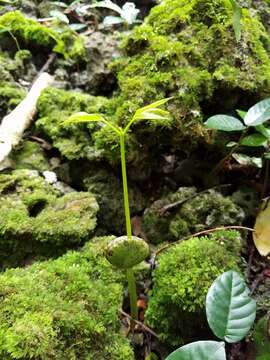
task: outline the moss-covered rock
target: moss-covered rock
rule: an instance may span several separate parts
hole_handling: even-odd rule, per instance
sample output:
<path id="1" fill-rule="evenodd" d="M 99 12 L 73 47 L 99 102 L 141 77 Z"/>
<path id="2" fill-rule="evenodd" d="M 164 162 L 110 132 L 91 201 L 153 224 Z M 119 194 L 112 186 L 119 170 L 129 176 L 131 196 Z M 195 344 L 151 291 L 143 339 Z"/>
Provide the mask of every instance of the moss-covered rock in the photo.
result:
<path id="1" fill-rule="evenodd" d="M 225 271 L 232 269 L 238 270 L 239 255 L 241 246 L 239 233 L 235 232 L 228 232 L 230 240 L 225 242 L 220 240 L 218 232 L 210 237 L 196 238 L 191 239 L 174 246 L 159 256 L 158 261 L 158 266 L 154 273 L 154 285 L 150 295 L 149 305 L 146 314 L 147 323 L 156 330 L 164 341 L 174 346 L 178 346 L 184 343 L 201 339 L 205 336 L 210 336 L 211 332 L 208 327 L 205 314 L 205 299 L 208 289 L 215 278 Z"/>
<path id="2" fill-rule="evenodd" d="M 91 113 L 95 113 L 102 112 L 106 107 L 108 100 L 102 97 L 96 97 L 73 91 L 67 91 L 53 88 L 49 88 L 42 92 L 38 102 L 38 115 L 39 119 L 36 123 L 37 129 L 48 138 L 52 141 L 54 147 L 58 149 L 64 157 L 70 160 L 84 158 L 91 160 L 98 158 L 101 153 L 95 148 L 93 137 L 93 133 L 99 129 L 100 125 L 91 123 L 87 124 L 79 124 L 63 126 L 62 122 L 68 118 L 73 113 L 83 111 Z"/>
<path id="3" fill-rule="evenodd" d="M 36 264 L 24 269 L 9 270 L 0 276 L 0 334 L 1 338 L 0 347 L 0 355 L 2 359 L 24 359 L 43 360 L 48 359 L 115 360 L 130 360 L 134 359 L 132 351 L 126 338 L 119 334 L 120 324 L 118 318 L 118 311 L 121 306 L 122 298 L 121 274 L 111 267 L 103 255 L 102 245 L 112 238 L 108 238 L 97 238 L 88 243 L 80 252 L 69 252 L 59 259 Z"/>
<path id="4" fill-rule="evenodd" d="M 73 180 L 78 186 L 84 190 L 94 194 L 98 202 L 100 209 L 98 213 L 98 224 L 101 230 L 121 236 L 125 231 L 125 221 L 123 197 L 123 187 L 121 177 L 116 176 L 110 167 L 103 163 L 91 163 L 90 166 L 86 164 L 81 166 L 76 165 L 70 169 L 73 174 Z M 145 207 L 146 201 L 138 186 L 131 181 L 129 181 L 129 199 L 131 216 L 142 212 Z"/>
<path id="5" fill-rule="evenodd" d="M 40 177 L 36 171 L 24 170 L 17 170 L 10 174 L 4 174 L 0 175 L 0 251 L 0 263 L 2 267 L 13 266 L 23 263 L 28 257 L 39 256 L 56 256 L 61 253 L 66 249 L 84 242 L 92 235 L 96 225 L 96 216 L 98 209 L 98 205 L 93 195 L 86 192 L 72 192 L 63 196 L 60 191 L 45 182 L 44 178 Z"/>
<path id="6" fill-rule="evenodd" d="M 114 63 L 119 85 L 118 95 L 114 99 L 115 113 L 114 118 L 121 124 L 126 123 L 131 113 L 144 104 L 169 96 L 175 96 L 168 106 L 174 118 L 174 125 L 171 130 L 157 129 L 152 126 L 141 124 L 134 127 L 135 136 L 130 138 L 133 148 L 148 154 L 151 159 L 155 159 L 160 151 L 173 148 L 188 153 L 202 142 L 209 142 L 212 138 L 203 125 L 203 120 L 211 114 L 230 111 L 234 108 L 245 107 L 254 104 L 254 99 L 261 99 L 270 93 L 270 41 L 267 32 L 260 21 L 252 11 L 243 8 L 242 27 L 242 37 L 240 42 L 236 41 L 232 24 L 233 14 L 230 0 L 164 0 L 161 4 L 153 8 L 143 25 L 136 27 L 125 40 L 123 46 L 126 55 Z M 102 133 L 101 141 L 106 146 L 106 137 Z M 107 147 L 109 157 L 113 147 Z M 137 164 L 142 160 L 138 158 Z"/>
<path id="7" fill-rule="evenodd" d="M 10 157 L 14 162 L 16 169 L 32 169 L 41 172 L 45 171 L 50 169 L 50 165 L 47 159 L 44 151 L 38 143 L 26 140 L 11 153 Z"/>
<path id="8" fill-rule="evenodd" d="M 146 236 L 149 241 L 156 244 L 167 241 L 174 241 L 178 239 L 203 230 L 219 226 L 230 225 L 239 225 L 243 220 L 245 215 L 243 210 L 232 201 L 230 197 L 226 197 L 214 190 L 209 190 L 208 192 L 196 194 L 196 189 L 183 187 L 178 189 L 175 193 L 171 193 L 161 199 L 154 202 L 145 212 L 143 218 L 143 225 Z M 175 207 L 165 210 L 167 205 L 178 203 Z"/>
<path id="9" fill-rule="evenodd" d="M 85 53 L 84 44 L 82 38 L 73 33 L 68 27 L 60 32 L 60 33 L 54 29 L 42 25 L 36 20 L 26 17 L 19 11 L 10 11 L 0 17 L 0 28 L 7 31 L 1 32 L 1 38 L 9 42 L 9 48 L 10 46 L 10 41 L 13 41 L 17 47 L 22 45 L 26 47 L 41 47 L 46 51 L 50 50 L 60 54 L 67 58 L 79 59 L 84 57 Z"/>

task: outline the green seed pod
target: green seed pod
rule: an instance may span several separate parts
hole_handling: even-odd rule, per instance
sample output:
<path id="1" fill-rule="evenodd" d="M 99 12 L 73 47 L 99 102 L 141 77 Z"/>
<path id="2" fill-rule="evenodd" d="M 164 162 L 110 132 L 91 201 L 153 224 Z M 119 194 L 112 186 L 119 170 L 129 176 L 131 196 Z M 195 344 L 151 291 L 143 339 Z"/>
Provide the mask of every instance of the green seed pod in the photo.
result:
<path id="1" fill-rule="evenodd" d="M 143 239 L 133 236 L 130 239 L 126 236 L 122 236 L 115 239 L 108 244 L 106 251 L 106 258 L 110 263 L 118 268 L 125 269 L 129 269 L 146 259 L 149 254 L 149 247 L 147 243 Z"/>

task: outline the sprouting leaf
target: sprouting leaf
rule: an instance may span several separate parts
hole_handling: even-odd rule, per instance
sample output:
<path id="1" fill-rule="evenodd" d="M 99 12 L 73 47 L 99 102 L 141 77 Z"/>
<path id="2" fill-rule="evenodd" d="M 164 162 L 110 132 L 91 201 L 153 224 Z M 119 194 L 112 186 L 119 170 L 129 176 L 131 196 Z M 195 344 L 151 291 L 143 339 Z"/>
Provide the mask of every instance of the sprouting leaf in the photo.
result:
<path id="1" fill-rule="evenodd" d="M 67 124 L 68 124 L 84 122 L 103 122 L 104 120 L 104 118 L 99 114 L 90 114 L 83 112 L 79 112 L 72 115 L 62 123 Z"/>
<path id="2" fill-rule="evenodd" d="M 106 8 L 112 10 L 116 12 L 121 16 L 122 16 L 122 9 L 116 4 L 109 0 L 104 0 L 87 6 L 92 8 L 97 7 L 101 7 Z"/>
<path id="3" fill-rule="evenodd" d="M 106 26 L 108 26 L 120 24 L 124 22 L 124 21 L 121 17 L 117 16 L 106 16 L 103 21 L 103 25 Z"/>
<path id="4" fill-rule="evenodd" d="M 224 342 L 208 341 L 198 341 L 184 346 L 178 349 L 169 355 L 165 360 L 226 360 L 225 346 Z"/>
<path id="5" fill-rule="evenodd" d="M 128 23 L 126 24 L 132 24 L 135 22 L 140 11 L 140 10 L 136 8 L 135 4 L 132 2 L 127 2 L 123 5 L 122 10 L 122 15 L 121 15 L 123 19 Z"/>
<path id="6" fill-rule="evenodd" d="M 220 114 L 222 115 L 216 115 L 209 118 L 205 123 L 205 124 L 208 128 L 225 131 L 231 132 L 232 131 L 241 131 L 245 129 L 245 127 L 242 122 L 238 119 L 232 116 L 224 115 Z"/>
<path id="7" fill-rule="evenodd" d="M 270 97 L 266 99 L 259 102 L 249 109 L 244 119 L 244 123 L 249 126 L 256 126 L 261 124 L 270 119 Z"/>
<path id="8" fill-rule="evenodd" d="M 255 147 L 265 146 L 267 143 L 267 139 L 264 135 L 257 133 L 253 134 L 252 134 L 245 137 L 241 140 L 240 144 L 244 146 Z"/>
<path id="9" fill-rule="evenodd" d="M 270 203 L 269 200 L 267 205 L 257 216 L 254 228 L 255 232 L 253 234 L 253 239 L 256 247 L 259 253 L 263 256 L 267 256 L 270 252 Z"/>
<path id="10" fill-rule="evenodd" d="M 246 336 L 254 322 L 256 314 L 256 303 L 249 295 L 249 290 L 242 277 L 236 272 L 231 270 L 224 273 L 217 278 L 211 286 L 208 292 L 206 300 L 206 313 L 209 326 L 217 337 L 230 343 L 238 342 Z"/>
<path id="11" fill-rule="evenodd" d="M 51 16 L 54 17 L 60 21 L 64 23 L 69 24 L 69 20 L 67 16 L 62 12 L 58 10 L 51 10 L 50 13 Z"/>
<path id="12" fill-rule="evenodd" d="M 241 7 L 236 0 L 230 0 L 233 10 L 233 27 L 235 35 L 237 41 L 240 41 L 241 37 L 241 25 L 242 11 Z"/>
<path id="13" fill-rule="evenodd" d="M 238 145 L 238 143 L 234 141 L 231 141 L 227 143 L 226 146 L 226 147 L 230 147 L 228 148 L 233 147 L 237 145 Z"/>
<path id="14" fill-rule="evenodd" d="M 259 157 L 251 157 L 245 154 L 239 153 L 233 153 L 232 156 L 240 165 L 249 166 L 254 166 L 258 168 L 262 168 L 262 159 Z"/>
<path id="15" fill-rule="evenodd" d="M 263 135 L 268 139 L 270 139 L 270 129 L 265 127 L 265 126 L 261 124 L 261 125 L 256 126 L 255 129 Z"/>
<path id="16" fill-rule="evenodd" d="M 68 26 L 74 31 L 79 31 L 87 27 L 87 24 L 77 23 L 73 23 Z"/>
<path id="17" fill-rule="evenodd" d="M 237 114 L 241 117 L 241 119 L 245 120 L 244 119 L 247 112 L 242 110 L 238 110 L 240 109 L 236 110 Z"/>

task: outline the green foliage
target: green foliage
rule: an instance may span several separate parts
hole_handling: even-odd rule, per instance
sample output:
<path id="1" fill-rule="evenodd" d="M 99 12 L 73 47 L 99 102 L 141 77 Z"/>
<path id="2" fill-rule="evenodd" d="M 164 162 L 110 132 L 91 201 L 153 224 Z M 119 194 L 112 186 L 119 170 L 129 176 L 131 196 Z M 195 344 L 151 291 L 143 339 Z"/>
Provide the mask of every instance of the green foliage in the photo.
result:
<path id="1" fill-rule="evenodd" d="M 0 333 L 1 337 L 0 348 L 0 356 L 4 359 L 31 359 L 35 360 L 62 359 L 102 360 L 106 359 L 117 360 L 130 360 L 134 359 L 132 352 L 127 340 L 119 334 L 120 324 L 118 318 L 118 311 L 122 302 L 121 274 L 111 267 L 103 255 L 103 247 L 112 237 L 106 238 L 95 238 L 79 252 L 69 252 L 59 259 L 36 264 L 28 268 L 9 270 L 0 276 L 0 304 Z"/>
<path id="2" fill-rule="evenodd" d="M 205 123 L 206 127 L 213 129 L 230 132 L 246 130 L 250 127 L 255 128 L 256 132 L 244 137 L 241 137 L 238 142 L 228 143 L 229 147 L 233 146 L 231 153 L 235 160 L 244 165 L 246 164 L 261 167 L 261 163 L 258 158 L 253 158 L 241 153 L 235 152 L 240 146 L 255 147 L 264 147 L 265 151 L 263 155 L 267 159 L 269 155 L 270 128 L 264 126 L 263 124 L 270 119 L 270 99 L 269 98 L 259 102 L 253 106 L 246 112 L 238 110 L 237 112 L 244 122 L 244 124 L 238 119 L 234 117 L 226 115 L 216 115 L 209 118 Z"/>
<path id="3" fill-rule="evenodd" d="M 224 343 L 217 342 L 213 341 L 199 341 L 184 346 L 178 349 L 169 355 L 165 360 L 199 360 L 226 360 L 226 356 Z"/>
<path id="4" fill-rule="evenodd" d="M 98 205 L 93 195 L 86 192 L 74 192 L 61 196 L 60 191 L 45 182 L 43 178 L 39 176 L 36 171 L 24 170 L 17 170 L 10 174 L 4 174 L 0 175 L 0 192 L 1 196 L 0 215 L 2 220 L 0 226 L 0 241 L 1 263 L 1 267 L 14 266 L 22 263 L 27 256 L 56 256 L 75 244 L 80 244 L 85 241 L 91 236 L 96 225 L 96 216 L 98 209 Z"/>
<path id="5" fill-rule="evenodd" d="M 209 289 L 206 300 L 206 313 L 209 326 L 217 337 L 230 343 L 234 343 L 242 340 L 246 336 L 253 324 L 256 316 L 256 303 L 249 295 L 250 292 L 242 277 L 240 277 L 235 271 L 228 271 L 216 279 Z"/>
<path id="6" fill-rule="evenodd" d="M 187 188 L 183 187 L 178 189 L 175 193 L 170 193 L 159 200 L 155 201 L 145 212 L 143 218 L 143 227 L 148 240 L 152 243 L 157 244 L 167 241 L 174 241 L 189 235 L 209 228 L 226 225 L 236 225 L 242 222 L 244 217 L 244 213 L 240 207 L 234 204 L 230 198 L 226 197 L 214 190 L 209 191 L 195 196 L 196 192 L 196 188 Z M 180 204 L 166 213 L 162 212 L 162 208 L 179 201 Z"/>
<path id="7" fill-rule="evenodd" d="M 68 29 L 60 33 L 55 30 L 44 26 L 35 20 L 26 17 L 19 11 L 10 11 L 0 17 L 0 27 L 9 30 L 8 32 L 4 32 L 0 34 L 1 37 L 6 37 L 9 32 L 13 35 L 18 43 L 28 46 L 33 46 L 42 47 L 46 49 L 49 49 L 68 58 L 78 59 L 84 57 L 85 53 L 84 49 L 83 40 Z"/>
<path id="8" fill-rule="evenodd" d="M 243 279 L 237 272 L 231 270 L 224 273 L 217 278 L 211 286 L 207 294 L 206 305 L 207 320 L 211 328 L 217 337 L 228 342 L 233 343 L 240 341 L 246 336 L 254 322 L 256 315 L 256 303 L 249 295 L 249 290 Z M 199 341 L 184 346 L 178 349 L 168 356 L 165 360 L 197 360 L 198 358 L 201 360 L 226 360 L 225 346 L 224 342 L 203 341 Z"/>
<path id="9" fill-rule="evenodd" d="M 154 286 L 150 296 L 149 305 L 146 314 L 147 323 L 154 328 L 160 334 L 161 339 L 175 346 L 189 341 L 193 341 L 206 335 L 208 331 L 206 320 L 204 312 L 205 299 L 208 289 L 217 276 L 230 269 L 238 269 L 237 264 L 239 260 L 240 246 L 238 238 L 235 233 L 236 244 L 233 252 L 228 249 L 226 243 L 218 242 L 219 236 L 216 234 L 210 237 L 193 238 L 171 247 L 158 258 L 159 262 L 159 266 L 154 272 Z"/>

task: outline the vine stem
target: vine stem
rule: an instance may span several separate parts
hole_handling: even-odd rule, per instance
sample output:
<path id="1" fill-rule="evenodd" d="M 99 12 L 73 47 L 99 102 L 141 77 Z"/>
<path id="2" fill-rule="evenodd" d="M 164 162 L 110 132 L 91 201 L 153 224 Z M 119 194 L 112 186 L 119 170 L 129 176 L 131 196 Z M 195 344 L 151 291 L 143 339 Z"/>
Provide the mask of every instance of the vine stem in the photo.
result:
<path id="1" fill-rule="evenodd" d="M 131 241 L 132 234 L 131 223 L 129 203 L 128 187 L 127 176 L 126 166 L 125 145 L 125 134 L 121 132 L 120 137 L 120 151 L 121 157 L 122 179 L 123 184 L 124 204 L 126 227 L 127 236 Z M 131 314 L 132 319 L 137 320 L 138 318 L 137 298 L 135 278 L 134 277 L 134 272 L 132 268 L 127 269 L 127 277 L 130 300 L 130 304 Z M 135 323 L 131 324 L 131 328 L 134 328 Z"/>

